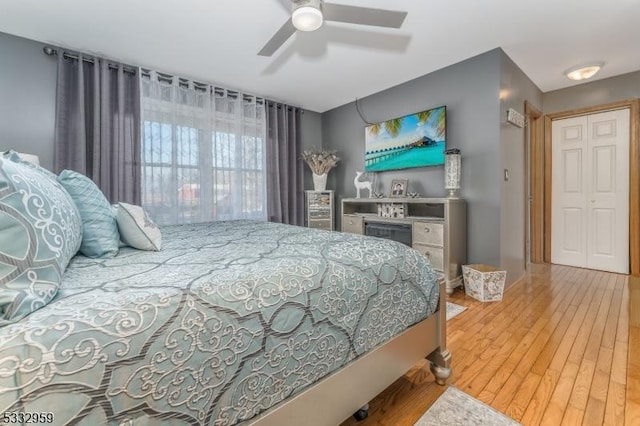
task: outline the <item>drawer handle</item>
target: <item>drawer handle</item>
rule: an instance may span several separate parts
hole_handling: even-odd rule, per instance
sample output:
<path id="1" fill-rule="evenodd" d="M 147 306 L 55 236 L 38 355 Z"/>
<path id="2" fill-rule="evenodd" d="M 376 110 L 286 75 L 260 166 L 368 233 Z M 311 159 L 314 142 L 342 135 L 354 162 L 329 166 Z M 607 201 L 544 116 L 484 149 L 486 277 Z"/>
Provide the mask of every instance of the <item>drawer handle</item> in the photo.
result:
<path id="1" fill-rule="evenodd" d="M 430 232 L 430 228 L 429 227 L 425 227 L 425 232 L 428 233 Z"/>
<path id="2" fill-rule="evenodd" d="M 429 260 L 431 256 L 431 254 L 428 250 L 427 252 L 426 250 L 425 255 Z"/>

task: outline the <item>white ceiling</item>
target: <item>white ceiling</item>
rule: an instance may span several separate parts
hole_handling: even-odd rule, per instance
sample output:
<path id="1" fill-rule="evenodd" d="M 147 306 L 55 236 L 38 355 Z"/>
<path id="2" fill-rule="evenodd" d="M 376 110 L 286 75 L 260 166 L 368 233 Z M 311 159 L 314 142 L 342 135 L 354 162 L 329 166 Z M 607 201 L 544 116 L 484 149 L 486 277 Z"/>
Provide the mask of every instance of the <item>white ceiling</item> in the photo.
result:
<path id="1" fill-rule="evenodd" d="M 502 47 L 543 92 L 576 84 L 565 78 L 562 72 L 575 65 L 595 60 L 607 63 L 595 79 L 610 77 L 640 69 L 640 0 L 331 0 L 336 3 L 409 11 L 401 30 L 331 23 L 312 33 L 297 33 L 271 58 L 255 55 L 290 15 L 284 0 L 0 0 L 0 31 L 111 58 L 117 60 L 241 90 L 320 112 L 336 107 L 495 48 Z"/>

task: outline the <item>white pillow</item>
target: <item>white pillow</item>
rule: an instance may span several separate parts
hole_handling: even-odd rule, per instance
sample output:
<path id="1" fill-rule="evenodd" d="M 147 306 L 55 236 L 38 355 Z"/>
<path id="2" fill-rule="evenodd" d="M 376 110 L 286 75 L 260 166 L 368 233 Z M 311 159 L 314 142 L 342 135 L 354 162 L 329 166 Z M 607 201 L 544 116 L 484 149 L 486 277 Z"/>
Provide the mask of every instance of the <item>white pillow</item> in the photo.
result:
<path id="1" fill-rule="evenodd" d="M 117 223 L 122 241 L 131 247 L 142 250 L 157 251 L 161 250 L 162 240 L 160 231 L 158 227 L 150 218 L 147 213 L 142 207 L 121 202 L 118 205 L 116 217 Z"/>

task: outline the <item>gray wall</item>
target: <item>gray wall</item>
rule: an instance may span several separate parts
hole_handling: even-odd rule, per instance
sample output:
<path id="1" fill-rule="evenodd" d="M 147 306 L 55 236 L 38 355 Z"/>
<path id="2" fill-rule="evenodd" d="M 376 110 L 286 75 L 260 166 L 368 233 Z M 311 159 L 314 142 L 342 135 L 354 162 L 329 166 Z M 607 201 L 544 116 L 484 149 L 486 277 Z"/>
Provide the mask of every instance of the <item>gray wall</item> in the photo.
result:
<path id="1" fill-rule="evenodd" d="M 501 51 L 500 92 L 500 147 L 501 167 L 499 171 L 500 189 L 500 266 L 507 271 L 507 284 L 512 283 L 521 277 L 525 271 L 526 263 L 525 241 L 526 237 L 527 177 L 525 128 L 520 128 L 506 122 L 506 113 L 508 109 L 512 108 L 524 115 L 524 104 L 526 99 L 541 111 L 542 107 L 542 93 L 537 87 L 524 73 L 505 53 Z M 504 169 L 508 170 L 508 180 L 504 179 Z"/>
<path id="2" fill-rule="evenodd" d="M 318 149 L 322 148 L 322 119 L 321 114 L 313 111 L 305 110 L 301 117 L 301 140 L 302 150 L 310 150 L 314 148 Z M 313 189 L 312 174 L 308 166 L 304 163 L 303 167 L 304 171 L 304 189 L 309 190 Z"/>
<path id="3" fill-rule="evenodd" d="M 43 44 L 22 38 L 0 33 L 0 150 L 13 149 L 21 152 L 38 155 L 42 166 L 48 169 L 53 169 L 53 151 L 55 108 L 55 93 L 57 72 L 56 59 L 46 55 L 42 52 Z"/>
<path id="4" fill-rule="evenodd" d="M 543 98 L 543 109 L 545 114 L 570 110 L 580 108 L 595 106 L 612 102 L 636 98 L 640 98 L 640 71 L 630 73 L 578 85 L 567 88 L 544 93 Z"/>
<path id="5" fill-rule="evenodd" d="M 462 196 L 468 201 L 468 261 L 496 264 L 500 261 L 500 188 L 499 182 L 501 162 L 499 150 L 500 142 L 500 118 L 499 91 L 502 50 L 496 49 L 483 54 L 359 100 L 360 108 L 368 122 L 378 122 L 443 105 L 447 105 L 447 146 L 462 149 Z M 358 114 L 353 102 L 322 114 L 322 129 L 323 147 L 338 150 L 342 160 L 338 167 L 329 173 L 328 188 L 337 190 L 337 204 L 342 197 L 355 197 L 354 179 L 356 170 L 362 171 L 364 167 L 364 151 L 365 123 Z M 375 191 L 388 193 L 390 179 L 409 178 L 409 191 L 415 191 L 426 197 L 445 196 L 443 167 L 429 167 L 377 173 Z"/>

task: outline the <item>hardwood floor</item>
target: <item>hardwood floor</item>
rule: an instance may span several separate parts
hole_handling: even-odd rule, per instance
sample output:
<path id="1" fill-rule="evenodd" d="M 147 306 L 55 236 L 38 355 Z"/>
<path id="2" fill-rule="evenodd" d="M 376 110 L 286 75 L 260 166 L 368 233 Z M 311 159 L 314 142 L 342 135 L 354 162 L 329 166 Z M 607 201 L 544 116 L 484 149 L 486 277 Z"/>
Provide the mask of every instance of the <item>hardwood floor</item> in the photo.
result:
<path id="1" fill-rule="evenodd" d="M 554 265 L 532 265 L 529 274 L 506 291 L 502 303 L 481 303 L 467 296 L 459 288 L 448 300 L 469 308 L 448 322 L 448 344 L 453 356 L 453 373 L 449 383 L 477 398 L 525 425 L 640 425 L 640 278 L 597 271 Z M 422 361 L 370 403 L 370 416 L 361 423 L 349 418 L 342 426 L 394 425 L 412 425 L 446 389 L 434 383 L 426 361 Z"/>

